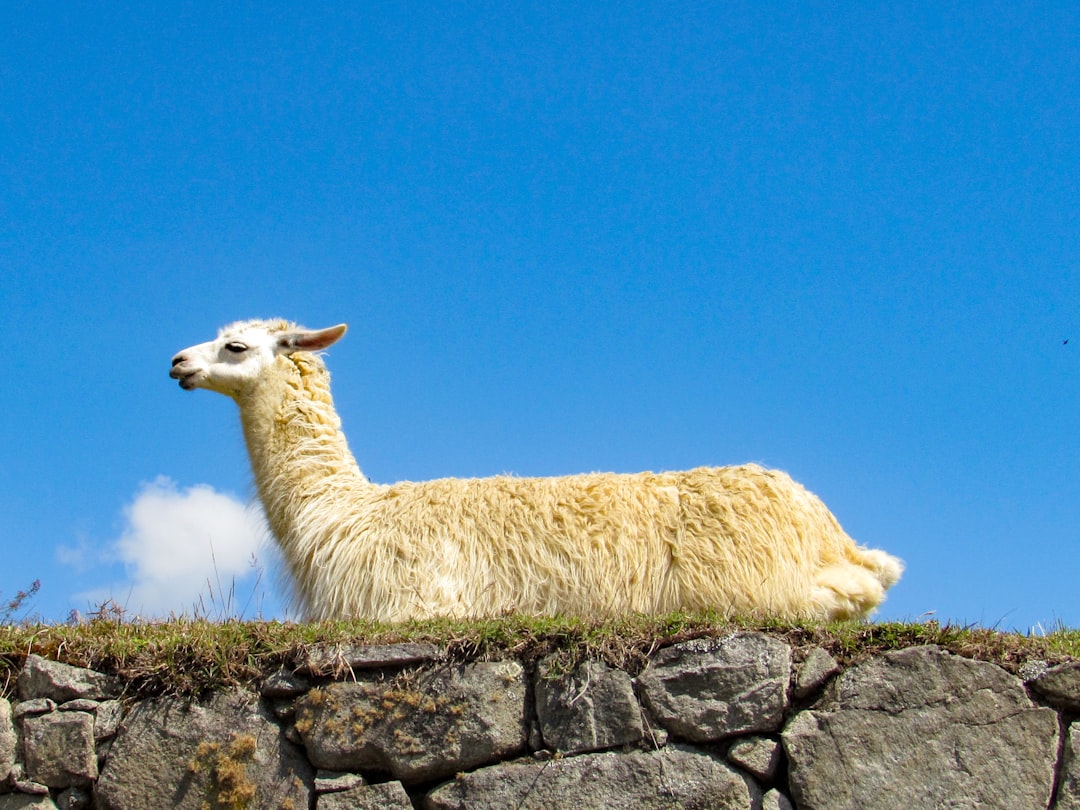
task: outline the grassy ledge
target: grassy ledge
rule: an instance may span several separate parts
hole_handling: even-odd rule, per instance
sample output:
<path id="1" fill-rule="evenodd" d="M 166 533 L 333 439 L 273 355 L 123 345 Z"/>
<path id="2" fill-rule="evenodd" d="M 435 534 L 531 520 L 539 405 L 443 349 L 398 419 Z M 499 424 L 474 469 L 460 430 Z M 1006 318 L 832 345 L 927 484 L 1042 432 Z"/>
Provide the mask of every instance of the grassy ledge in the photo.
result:
<path id="1" fill-rule="evenodd" d="M 152 622 L 99 618 L 75 624 L 0 624 L 0 681 L 4 697 L 12 697 L 17 672 L 28 653 L 120 676 L 128 682 L 130 696 L 158 694 L 193 695 L 230 686 L 253 686 L 278 667 L 298 667 L 312 646 L 326 644 L 386 644 L 409 641 L 431 642 L 445 649 L 447 658 L 460 661 L 515 657 L 529 664 L 554 653 L 570 665 L 585 657 L 599 658 L 636 674 L 654 650 L 683 641 L 756 629 L 782 639 L 795 649 L 796 661 L 811 647 L 821 646 L 843 664 L 853 663 L 879 652 L 932 643 L 966 657 L 992 661 L 1014 672 L 1026 661 L 1039 660 L 1052 664 L 1080 658 L 1080 631 L 1061 628 L 1040 636 L 928 623 L 850 623 L 819 625 L 798 625 L 724 619 L 710 614 L 675 614 L 659 617 L 635 616 L 606 621 L 512 616 L 487 620 L 439 620 L 393 625 L 359 622 L 295 623 L 186 619 Z"/>

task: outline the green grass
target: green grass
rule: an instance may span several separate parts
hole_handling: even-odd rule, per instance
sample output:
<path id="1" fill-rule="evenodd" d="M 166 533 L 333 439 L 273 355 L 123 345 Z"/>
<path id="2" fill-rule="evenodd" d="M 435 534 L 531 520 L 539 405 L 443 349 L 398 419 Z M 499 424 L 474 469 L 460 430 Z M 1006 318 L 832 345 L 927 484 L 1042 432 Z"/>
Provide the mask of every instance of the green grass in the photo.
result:
<path id="1" fill-rule="evenodd" d="M 130 694 L 192 694 L 233 685 L 253 685 L 278 667 L 298 667 L 312 645 L 343 642 L 381 644 L 422 640 L 439 645 L 452 660 L 469 660 L 514 656 L 528 663 L 554 653 L 568 665 L 584 657 L 598 657 L 636 673 L 654 650 L 670 644 L 705 637 L 720 637 L 739 630 L 761 630 L 784 640 L 800 652 L 819 645 L 845 665 L 879 652 L 923 644 L 937 644 L 959 655 L 997 662 L 1012 672 L 1029 659 L 1054 663 L 1080 657 L 1080 631 L 1060 627 L 1040 637 L 981 628 L 922 623 L 799 625 L 724 620 L 709 614 L 677 614 L 658 617 L 635 616 L 601 623 L 571 618 L 534 618 L 517 616 L 477 621 L 439 620 L 388 626 L 368 622 L 284 623 L 178 619 L 162 622 L 127 621 L 121 616 L 103 616 L 75 624 L 0 624 L 0 682 L 7 697 L 14 691 L 15 674 L 29 653 L 122 676 L 130 683 Z"/>

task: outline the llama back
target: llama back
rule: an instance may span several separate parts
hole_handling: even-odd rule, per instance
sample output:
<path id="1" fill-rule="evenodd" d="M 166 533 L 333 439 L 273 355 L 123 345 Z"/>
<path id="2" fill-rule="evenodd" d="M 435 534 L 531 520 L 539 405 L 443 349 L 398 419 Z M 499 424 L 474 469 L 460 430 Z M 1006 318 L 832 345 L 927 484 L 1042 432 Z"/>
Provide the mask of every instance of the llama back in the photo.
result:
<path id="1" fill-rule="evenodd" d="M 319 570 L 350 573 L 346 579 L 317 584 L 310 591 L 330 598 L 311 600 L 313 616 L 360 615 L 389 620 L 440 615 L 481 616 L 517 611 L 532 614 L 567 613 L 594 616 L 713 608 L 725 614 L 776 614 L 813 617 L 822 607 L 808 607 L 817 570 L 843 561 L 854 544 L 820 501 L 784 474 L 750 465 L 654 474 L 590 474 L 551 478 L 444 479 L 419 483 L 404 482 L 374 489 L 350 519 L 326 525 Z"/>

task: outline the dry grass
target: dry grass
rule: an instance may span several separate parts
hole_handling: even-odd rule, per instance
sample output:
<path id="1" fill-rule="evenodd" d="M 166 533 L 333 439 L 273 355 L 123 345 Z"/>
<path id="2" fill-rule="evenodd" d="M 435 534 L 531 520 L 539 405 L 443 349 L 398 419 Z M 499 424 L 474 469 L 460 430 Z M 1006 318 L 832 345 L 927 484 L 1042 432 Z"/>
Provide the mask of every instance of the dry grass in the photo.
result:
<path id="1" fill-rule="evenodd" d="M 761 630 L 789 642 L 799 652 L 819 645 L 842 663 L 853 663 L 877 652 L 924 644 L 936 644 L 963 656 L 996 662 L 1013 671 L 1027 660 L 1044 660 L 1052 663 L 1080 657 L 1080 631 L 1060 628 L 1040 637 L 985 629 L 926 623 L 852 623 L 816 626 L 732 622 L 709 615 L 676 614 L 662 617 L 633 617 L 600 623 L 568 618 L 534 618 L 515 616 L 483 621 L 434 621 L 385 626 L 366 622 L 333 622 L 310 624 L 179 619 L 163 622 L 126 621 L 122 616 L 103 616 L 76 624 L 32 625 L 0 624 L 0 680 L 5 696 L 13 692 L 14 676 L 26 655 L 31 653 L 125 677 L 131 694 L 194 694 L 231 685 L 254 685 L 278 667 L 298 667 L 312 645 L 344 643 L 388 644 L 409 640 L 437 643 L 455 661 L 513 656 L 530 665 L 544 655 L 559 654 L 569 664 L 584 657 L 596 657 L 637 672 L 656 648 L 696 638 L 723 636 L 739 630 Z"/>

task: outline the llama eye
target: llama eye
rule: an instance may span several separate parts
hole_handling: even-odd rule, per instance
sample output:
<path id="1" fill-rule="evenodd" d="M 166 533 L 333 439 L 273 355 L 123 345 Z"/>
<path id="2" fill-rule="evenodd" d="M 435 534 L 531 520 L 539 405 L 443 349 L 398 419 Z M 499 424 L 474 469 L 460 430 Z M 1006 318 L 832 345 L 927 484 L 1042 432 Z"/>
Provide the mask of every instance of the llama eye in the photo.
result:
<path id="1" fill-rule="evenodd" d="M 246 351 L 248 347 L 244 344 L 235 342 L 230 343 L 226 344 L 225 348 L 229 351 L 233 353 L 238 354 L 242 353 Z"/>

